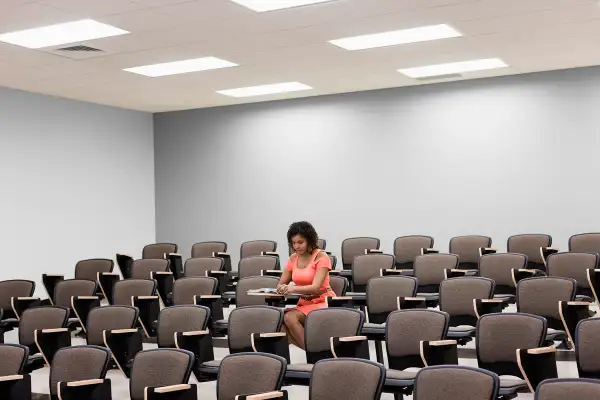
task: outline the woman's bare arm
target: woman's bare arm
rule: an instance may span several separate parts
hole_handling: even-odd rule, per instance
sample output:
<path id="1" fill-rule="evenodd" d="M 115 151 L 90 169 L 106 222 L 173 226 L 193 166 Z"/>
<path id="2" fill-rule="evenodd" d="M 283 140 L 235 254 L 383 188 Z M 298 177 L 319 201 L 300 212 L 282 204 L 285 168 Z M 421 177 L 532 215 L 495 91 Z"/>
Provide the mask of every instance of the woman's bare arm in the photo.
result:
<path id="1" fill-rule="evenodd" d="M 325 265 L 325 266 L 317 268 L 313 281 L 311 285 L 301 286 L 293 286 L 289 287 L 288 294 L 312 295 L 318 293 L 324 282 L 329 272 L 330 266 Z M 329 257 L 326 255 L 322 255 L 325 253 L 321 253 L 316 257 L 315 262 L 325 257 Z M 329 259 L 327 258 L 328 263 Z"/>
<path id="2" fill-rule="evenodd" d="M 277 286 L 284 285 L 286 285 L 290 283 L 292 278 L 292 271 L 287 270 L 289 269 L 284 269 L 280 279 Z"/>

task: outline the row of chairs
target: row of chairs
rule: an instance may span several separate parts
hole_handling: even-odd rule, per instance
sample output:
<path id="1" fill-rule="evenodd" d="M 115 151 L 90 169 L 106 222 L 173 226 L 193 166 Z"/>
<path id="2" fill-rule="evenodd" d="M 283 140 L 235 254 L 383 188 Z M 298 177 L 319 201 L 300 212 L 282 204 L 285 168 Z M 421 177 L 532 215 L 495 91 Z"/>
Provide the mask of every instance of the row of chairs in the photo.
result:
<path id="1" fill-rule="evenodd" d="M 547 319 L 536 315 L 521 313 L 493 313 L 480 316 L 476 323 L 475 335 L 478 366 L 502 376 L 509 375 L 515 378 L 500 378 L 499 398 L 508 399 L 523 391 L 534 391 L 542 380 L 557 377 L 555 346 L 547 346 L 550 339 Z M 388 365 L 382 391 L 400 396 L 413 392 L 417 372 L 421 368 L 434 365 L 456 365 L 458 361 L 456 340 L 448 339 L 451 316 L 443 311 L 428 309 L 403 309 L 389 313 L 384 325 L 383 338 L 386 344 Z M 286 384 L 310 385 L 314 364 L 323 359 L 340 358 L 355 358 L 370 359 L 368 344 L 369 336 L 364 334 L 366 317 L 362 311 L 350 308 L 328 308 L 314 311 L 307 316 L 305 341 L 307 364 L 289 364 L 285 376 Z M 176 348 L 193 353 L 191 369 L 199 382 L 218 379 L 223 361 L 214 360 L 213 344 L 209 330 L 210 309 L 200 306 L 174 306 L 162 309 L 158 318 L 157 339 L 158 348 Z M 109 349 L 115 366 L 127 377 L 134 379 L 136 358 L 142 351 L 141 331 L 135 328 L 139 312 L 135 307 L 108 306 L 93 308 L 87 322 L 87 345 Z M 284 318 L 284 309 L 266 306 L 247 306 L 234 309 L 229 318 L 228 344 L 230 353 L 260 352 L 278 355 L 289 362 L 289 349 L 285 332 L 280 332 Z M 59 350 L 70 347 L 70 334 L 66 327 L 68 310 L 58 306 L 43 306 L 25 310 L 19 322 L 19 342 L 31 354 L 22 365 L 22 371 L 30 372 L 46 364 L 53 367 Z M 588 318 L 578 323 L 575 332 L 577 366 L 581 377 L 600 378 L 600 371 L 597 367 L 600 358 L 595 339 L 600 333 L 600 319 Z"/>

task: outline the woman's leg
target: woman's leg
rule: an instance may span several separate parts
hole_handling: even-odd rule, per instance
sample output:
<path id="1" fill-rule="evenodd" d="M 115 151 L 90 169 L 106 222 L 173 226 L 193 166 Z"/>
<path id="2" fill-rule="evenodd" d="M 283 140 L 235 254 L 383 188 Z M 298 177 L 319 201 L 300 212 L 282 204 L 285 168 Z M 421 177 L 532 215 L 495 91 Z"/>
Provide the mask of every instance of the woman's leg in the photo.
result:
<path id="1" fill-rule="evenodd" d="M 288 331 L 285 324 L 283 324 L 281 329 L 281 333 L 282 332 L 286 333 L 288 340 L 289 343 L 297 347 L 301 347 L 300 346 L 296 341 L 292 335 Z"/>
<path id="2" fill-rule="evenodd" d="M 296 310 L 292 310 L 285 313 L 284 318 L 284 322 L 288 335 L 292 337 L 295 342 L 296 346 L 302 348 L 300 349 L 305 349 L 304 336 L 304 324 L 306 317 L 301 311 Z"/>

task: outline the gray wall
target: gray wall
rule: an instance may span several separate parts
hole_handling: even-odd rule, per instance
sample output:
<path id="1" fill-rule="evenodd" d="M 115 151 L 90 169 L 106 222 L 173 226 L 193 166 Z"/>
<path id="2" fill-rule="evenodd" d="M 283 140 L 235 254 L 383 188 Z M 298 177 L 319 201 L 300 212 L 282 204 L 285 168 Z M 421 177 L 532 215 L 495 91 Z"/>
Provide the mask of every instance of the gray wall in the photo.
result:
<path id="1" fill-rule="evenodd" d="M 600 176 L 600 68 L 590 68 L 405 88 L 239 106 L 155 114 L 156 219 L 158 240 L 176 240 L 186 255 L 192 243 L 205 240 L 226 240 L 237 259 L 241 241 L 261 238 L 277 240 L 282 253 L 286 252 L 285 233 L 292 220 L 311 220 L 322 237 L 328 239 L 328 248 L 338 254 L 343 238 L 368 234 L 382 239 L 382 248 L 391 251 L 395 236 L 424 233 L 436 237 L 436 247 L 445 250 L 451 236 L 463 234 L 484 234 L 492 236 L 495 246 L 504 249 L 507 237 L 514 233 L 539 232 L 552 234 L 555 245 L 565 249 L 569 235 L 585 231 L 600 231 L 598 180 Z"/>
<path id="2" fill-rule="evenodd" d="M 0 247 L 3 253 L 0 279 L 29 278 L 39 283 L 37 293 L 42 296 L 41 273 L 62 273 L 72 279 L 76 260 L 97 257 L 113 258 L 118 251 L 139 255 L 143 245 L 155 240 L 154 210 L 153 123 L 151 114 L 124 110 L 0 88 Z"/>

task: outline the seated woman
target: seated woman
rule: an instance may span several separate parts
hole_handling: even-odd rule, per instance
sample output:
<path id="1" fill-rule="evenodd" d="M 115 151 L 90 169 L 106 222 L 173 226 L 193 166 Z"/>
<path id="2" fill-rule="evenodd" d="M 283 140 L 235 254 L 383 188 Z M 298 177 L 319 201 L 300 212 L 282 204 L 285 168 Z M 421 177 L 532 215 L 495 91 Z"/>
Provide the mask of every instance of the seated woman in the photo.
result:
<path id="1" fill-rule="evenodd" d="M 317 232 L 310 223 L 304 221 L 293 223 L 288 230 L 287 239 L 294 252 L 289 259 L 277 287 L 278 294 L 300 295 L 301 297 L 296 307 L 285 310 L 283 331 L 287 333 L 289 342 L 298 347 L 304 349 L 304 325 L 306 317 L 312 310 L 326 307 L 326 297 L 335 295 L 329 284 L 329 272 L 331 268 L 331 263 L 328 255 L 318 248 L 317 242 L 318 238 Z M 288 285 L 291 281 L 295 285 Z"/>

